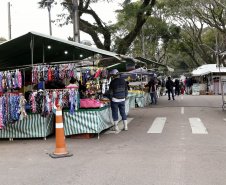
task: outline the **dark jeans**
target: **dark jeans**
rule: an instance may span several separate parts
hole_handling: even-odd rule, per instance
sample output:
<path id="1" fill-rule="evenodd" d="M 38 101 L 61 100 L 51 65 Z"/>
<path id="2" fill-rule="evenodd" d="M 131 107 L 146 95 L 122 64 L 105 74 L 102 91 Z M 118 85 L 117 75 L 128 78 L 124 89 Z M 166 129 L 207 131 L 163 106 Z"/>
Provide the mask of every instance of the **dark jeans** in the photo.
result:
<path id="1" fill-rule="evenodd" d="M 115 102 L 111 101 L 112 116 L 114 121 L 117 121 L 118 119 L 118 108 L 120 112 L 120 115 L 122 116 L 122 120 L 127 120 L 127 117 L 125 111 L 125 101 L 121 102 Z"/>
<path id="2" fill-rule="evenodd" d="M 151 103 L 154 103 L 154 99 L 155 100 L 155 104 L 157 104 L 156 92 L 152 93 L 150 93 L 151 97 Z"/>
<path id="3" fill-rule="evenodd" d="M 178 97 L 180 93 L 180 89 L 179 88 L 175 88 L 175 95 L 178 95 Z"/>
<path id="4" fill-rule="evenodd" d="M 170 100 L 170 93 L 172 93 L 172 96 L 174 100 L 174 90 L 172 89 L 168 89 L 168 97 Z"/>

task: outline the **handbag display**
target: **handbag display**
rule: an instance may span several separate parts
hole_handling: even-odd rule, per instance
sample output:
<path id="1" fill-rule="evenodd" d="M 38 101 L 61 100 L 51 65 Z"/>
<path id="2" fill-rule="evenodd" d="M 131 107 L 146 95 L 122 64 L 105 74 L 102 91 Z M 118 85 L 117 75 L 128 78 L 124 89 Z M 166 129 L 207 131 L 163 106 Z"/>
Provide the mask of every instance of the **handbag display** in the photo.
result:
<path id="1" fill-rule="evenodd" d="M 84 99 L 80 99 L 80 108 L 100 108 L 101 106 L 101 102 L 97 102 L 96 100 Z"/>

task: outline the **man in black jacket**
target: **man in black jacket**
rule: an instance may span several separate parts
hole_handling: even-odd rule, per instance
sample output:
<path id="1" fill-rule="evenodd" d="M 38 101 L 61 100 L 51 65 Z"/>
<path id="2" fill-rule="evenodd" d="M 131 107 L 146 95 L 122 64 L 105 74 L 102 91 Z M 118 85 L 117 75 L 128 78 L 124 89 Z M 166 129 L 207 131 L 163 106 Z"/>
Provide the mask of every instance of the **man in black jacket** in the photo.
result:
<path id="1" fill-rule="evenodd" d="M 178 95 L 179 97 L 180 91 L 180 83 L 178 79 L 175 79 L 175 95 Z"/>
<path id="2" fill-rule="evenodd" d="M 168 100 L 172 99 L 170 97 L 170 91 L 172 94 L 173 101 L 174 99 L 175 101 L 174 96 L 174 89 L 173 91 L 174 84 L 170 77 L 168 77 L 168 81 L 166 83 L 166 87 L 168 90 Z"/>

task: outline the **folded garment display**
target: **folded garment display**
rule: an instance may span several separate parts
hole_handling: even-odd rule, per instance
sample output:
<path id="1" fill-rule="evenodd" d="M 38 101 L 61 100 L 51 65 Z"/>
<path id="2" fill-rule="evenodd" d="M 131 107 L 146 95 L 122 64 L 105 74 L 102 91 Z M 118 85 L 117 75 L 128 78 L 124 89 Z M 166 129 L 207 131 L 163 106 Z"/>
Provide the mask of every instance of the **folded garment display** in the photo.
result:
<path id="1" fill-rule="evenodd" d="M 81 99 L 80 102 L 80 107 L 83 108 L 100 108 L 101 106 L 101 102 L 99 102 L 96 100 L 85 99 Z"/>

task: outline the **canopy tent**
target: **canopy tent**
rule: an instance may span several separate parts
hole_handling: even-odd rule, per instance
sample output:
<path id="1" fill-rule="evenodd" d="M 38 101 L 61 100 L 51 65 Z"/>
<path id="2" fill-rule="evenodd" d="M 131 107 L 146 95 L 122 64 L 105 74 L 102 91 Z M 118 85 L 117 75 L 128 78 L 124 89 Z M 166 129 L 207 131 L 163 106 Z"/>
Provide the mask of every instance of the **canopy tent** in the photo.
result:
<path id="1" fill-rule="evenodd" d="M 146 70 L 142 68 L 137 68 L 139 69 L 132 70 L 128 72 L 122 73 L 122 75 L 127 75 L 138 74 L 141 75 L 139 74 L 146 75 L 151 75 L 154 73 L 151 73 Z"/>
<path id="2" fill-rule="evenodd" d="M 43 63 L 49 64 L 55 62 L 76 61 L 80 61 L 89 57 L 94 57 L 95 54 L 99 54 L 102 56 L 96 59 L 103 58 L 107 58 L 111 57 L 116 58 L 117 62 L 121 62 L 122 60 L 118 54 L 99 49 L 78 43 L 66 40 L 61 39 L 51 36 L 35 32 L 30 32 L 26 34 L 6 42 L 0 44 L 0 70 L 5 70 L 11 67 L 15 68 L 19 68 L 25 66 L 30 66 L 34 64 Z"/>
<path id="3" fill-rule="evenodd" d="M 102 67 L 106 67 L 110 70 L 116 69 L 120 72 L 124 72 L 128 70 L 125 69 L 127 68 L 127 64 L 134 64 L 135 68 L 135 69 L 145 66 L 146 68 L 147 64 L 146 63 L 137 59 L 127 56 L 123 55 L 119 55 L 119 56 L 122 60 L 122 61 L 120 64 L 118 60 L 117 62 L 115 58 L 111 58 L 110 60 L 104 60 L 104 59 L 99 62 L 98 65 L 98 66 Z"/>
<path id="4" fill-rule="evenodd" d="M 146 70 L 142 68 L 137 68 L 139 69 L 132 70 L 127 72 L 121 73 L 121 77 L 123 78 L 127 78 L 129 76 L 132 78 L 136 78 L 138 76 L 144 75 L 143 76 L 145 75 L 151 77 L 149 76 L 153 76 L 153 73 L 151 73 Z"/>
<path id="5" fill-rule="evenodd" d="M 195 76 L 201 76 L 206 75 L 210 73 L 219 73 L 219 67 L 216 66 L 216 64 L 205 64 L 207 65 L 203 65 L 192 71 L 192 75 Z M 225 73 L 226 71 L 226 67 L 220 67 L 220 71 L 221 73 Z"/>

